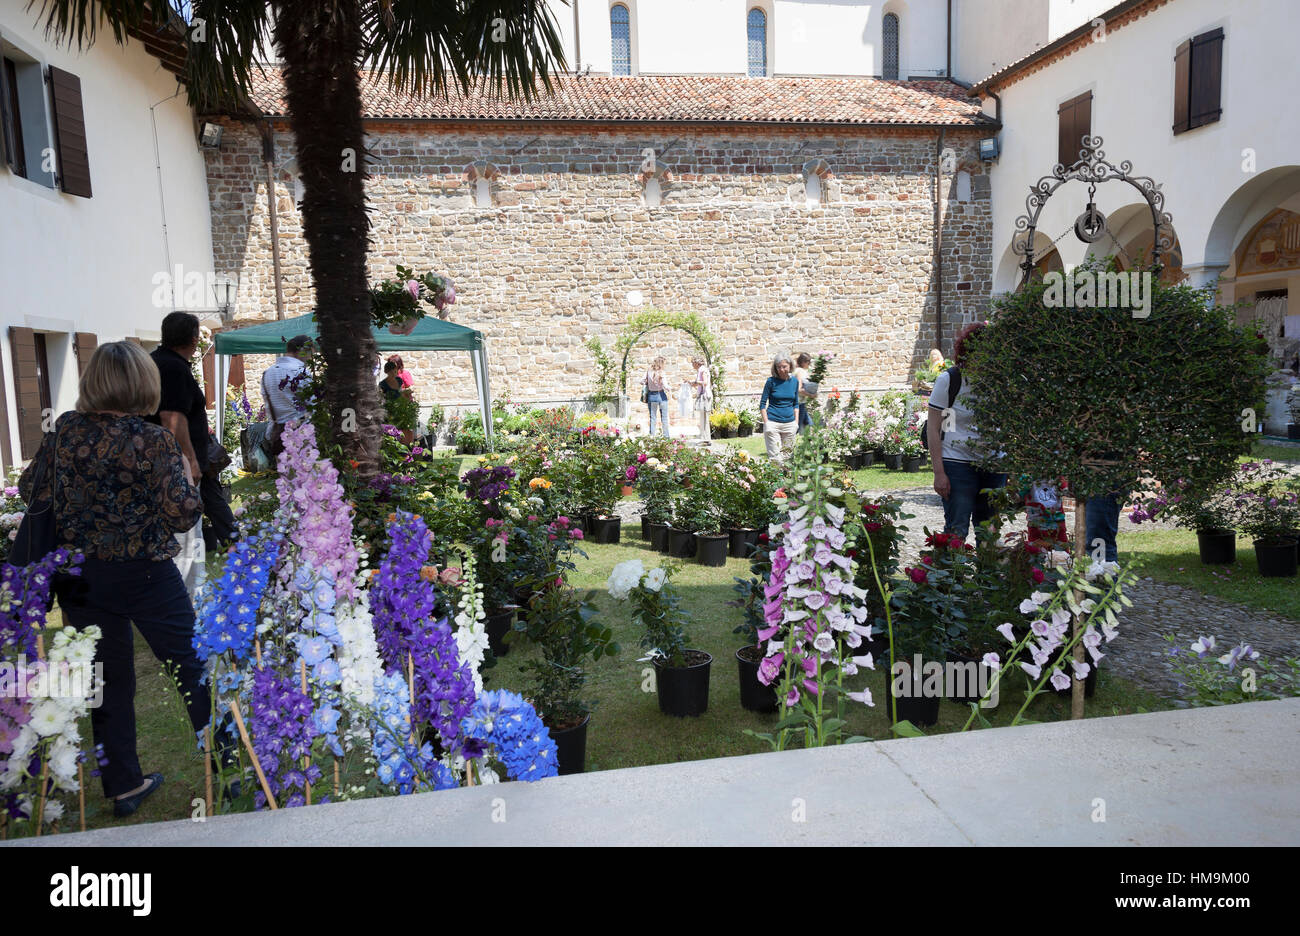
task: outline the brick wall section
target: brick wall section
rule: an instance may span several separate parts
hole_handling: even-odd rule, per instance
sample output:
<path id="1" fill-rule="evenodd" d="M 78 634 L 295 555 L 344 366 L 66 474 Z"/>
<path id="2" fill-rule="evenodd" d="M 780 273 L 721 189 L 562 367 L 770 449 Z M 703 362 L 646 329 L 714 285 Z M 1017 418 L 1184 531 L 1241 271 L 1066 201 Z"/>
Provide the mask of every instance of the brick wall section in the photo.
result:
<path id="1" fill-rule="evenodd" d="M 777 351 L 830 349 L 839 355 L 832 382 L 841 387 L 893 385 L 905 381 L 934 341 L 933 205 L 937 131 L 912 129 L 655 126 L 599 127 L 375 121 L 370 123 L 371 276 L 391 276 L 397 262 L 454 276 L 459 297 L 451 318 L 487 334 L 493 391 L 520 401 L 580 397 L 589 389 L 593 365 L 581 343 L 592 334 L 612 344 L 631 310 L 625 295 L 640 289 L 648 306 L 701 312 L 722 340 L 730 390 L 757 393 Z M 220 151 L 207 151 L 215 267 L 241 276 L 236 324 L 250 324 L 275 317 L 269 225 L 259 136 L 247 125 L 228 120 Z M 944 142 L 956 154 L 956 169 L 971 174 L 971 200 L 958 203 L 950 174 L 942 178 L 946 349 L 959 322 L 984 315 L 989 303 L 992 266 L 989 176 L 975 154 L 979 132 L 949 129 Z M 312 289 L 292 177 L 279 171 L 276 188 L 287 315 L 311 311 Z M 473 399 L 470 366 L 462 354 L 424 353 L 405 356 L 423 401 L 453 403 Z M 647 209 L 638 177 L 645 148 L 654 147 L 672 179 L 662 183 L 662 206 Z M 691 347 L 686 337 L 660 329 L 633 356 L 639 370 L 655 352 L 668 354 L 674 374 Z M 498 166 L 491 209 L 477 209 L 464 170 L 479 159 Z M 819 208 L 806 208 L 802 166 L 821 157 L 832 171 Z M 277 166 L 290 161 L 295 149 L 286 125 L 276 127 Z M 268 358 L 248 361 L 253 383 Z"/>

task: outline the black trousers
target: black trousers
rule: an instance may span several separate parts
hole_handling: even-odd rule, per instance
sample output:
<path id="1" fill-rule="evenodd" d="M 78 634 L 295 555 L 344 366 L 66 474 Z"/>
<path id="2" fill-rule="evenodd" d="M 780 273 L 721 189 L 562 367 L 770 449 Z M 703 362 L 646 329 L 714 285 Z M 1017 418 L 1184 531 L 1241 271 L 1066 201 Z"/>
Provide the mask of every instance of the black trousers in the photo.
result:
<path id="1" fill-rule="evenodd" d="M 199 487 L 204 506 L 204 518 L 203 533 L 206 549 L 210 550 L 223 548 L 233 540 L 236 527 L 235 518 L 223 491 L 218 477 L 203 474 Z"/>
<path id="2" fill-rule="evenodd" d="M 133 620 L 155 655 L 174 674 L 185 697 L 186 709 L 195 731 L 201 731 L 210 721 L 210 695 L 202 680 L 204 668 L 192 646 L 195 612 L 176 566 L 172 561 L 137 560 L 112 562 L 87 558 L 82 566 L 81 585 L 59 589 L 59 602 L 68 623 L 79 630 L 95 624 L 102 632 L 94 662 L 103 664 L 104 691 L 102 705 L 90 711 L 95 744 L 102 745 L 108 763 L 100 769 L 104 795 L 110 798 L 136 789 L 144 780 L 136 749 L 136 722 L 134 704 L 136 682 L 132 624 Z"/>

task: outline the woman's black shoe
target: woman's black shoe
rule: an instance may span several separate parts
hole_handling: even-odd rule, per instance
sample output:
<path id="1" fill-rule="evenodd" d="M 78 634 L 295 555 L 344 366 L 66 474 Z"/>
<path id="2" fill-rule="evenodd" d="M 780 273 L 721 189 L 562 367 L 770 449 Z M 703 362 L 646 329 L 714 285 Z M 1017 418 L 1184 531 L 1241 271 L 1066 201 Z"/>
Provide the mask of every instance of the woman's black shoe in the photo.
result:
<path id="1" fill-rule="evenodd" d="M 143 801 L 161 787 L 164 779 L 161 773 L 152 773 L 145 778 L 149 784 L 144 790 L 127 797 L 119 798 L 114 800 L 114 816 L 120 818 L 134 814 L 139 808 Z"/>

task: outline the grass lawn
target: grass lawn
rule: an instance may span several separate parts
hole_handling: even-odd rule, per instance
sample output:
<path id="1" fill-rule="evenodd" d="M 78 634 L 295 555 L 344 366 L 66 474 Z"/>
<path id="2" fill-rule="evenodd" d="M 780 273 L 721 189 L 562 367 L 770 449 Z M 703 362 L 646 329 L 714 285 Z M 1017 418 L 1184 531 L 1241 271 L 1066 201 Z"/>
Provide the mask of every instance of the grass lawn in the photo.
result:
<path id="1" fill-rule="evenodd" d="M 921 488 L 930 488 L 933 483 L 933 474 L 931 466 L 927 463 L 917 472 L 907 472 L 899 470 L 890 470 L 879 464 L 848 473 L 859 490 L 872 492 Z M 759 434 L 750 437 L 717 440 L 724 444 L 742 448 L 756 455 L 764 455 L 766 450 L 763 439 Z"/>
<path id="2" fill-rule="evenodd" d="M 1274 612 L 1300 622 L 1300 595 L 1294 578 L 1263 578 L 1259 574 L 1252 542 L 1249 536 L 1237 536 L 1237 560 L 1228 566 L 1207 566 L 1200 562 L 1196 533 L 1184 530 L 1155 530 L 1136 532 L 1121 532 L 1117 540 L 1121 560 L 1127 561 L 1130 556 L 1144 562 L 1143 574 L 1160 581 L 1181 585 L 1197 591 L 1248 606 Z"/>

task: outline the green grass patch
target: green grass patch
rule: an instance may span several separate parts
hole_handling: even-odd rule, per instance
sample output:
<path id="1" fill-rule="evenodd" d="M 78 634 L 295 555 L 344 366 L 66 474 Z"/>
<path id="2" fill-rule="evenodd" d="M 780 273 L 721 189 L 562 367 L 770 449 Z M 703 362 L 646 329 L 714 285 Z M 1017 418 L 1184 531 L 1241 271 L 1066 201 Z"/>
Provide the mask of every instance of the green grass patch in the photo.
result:
<path id="1" fill-rule="evenodd" d="M 1260 576 L 1251 538 L 1242 536 L 1237 537 L 1237 559 L 1232 565 L 1208 566 L 1200 562 L 1196 533 L 1184 530 L 1151 530 L 1138 532 L 1121 532 L 1117 541 L 1121 561 L 1127 561 L 1130 557 L 1141 560 L 1144 566 L 1143 574 L 1159 581 L 1176 584 L 1246 606 L 1276 613 L 1300 622 L 1300 594 L 1294 578 L 1265 578 Z"/>

